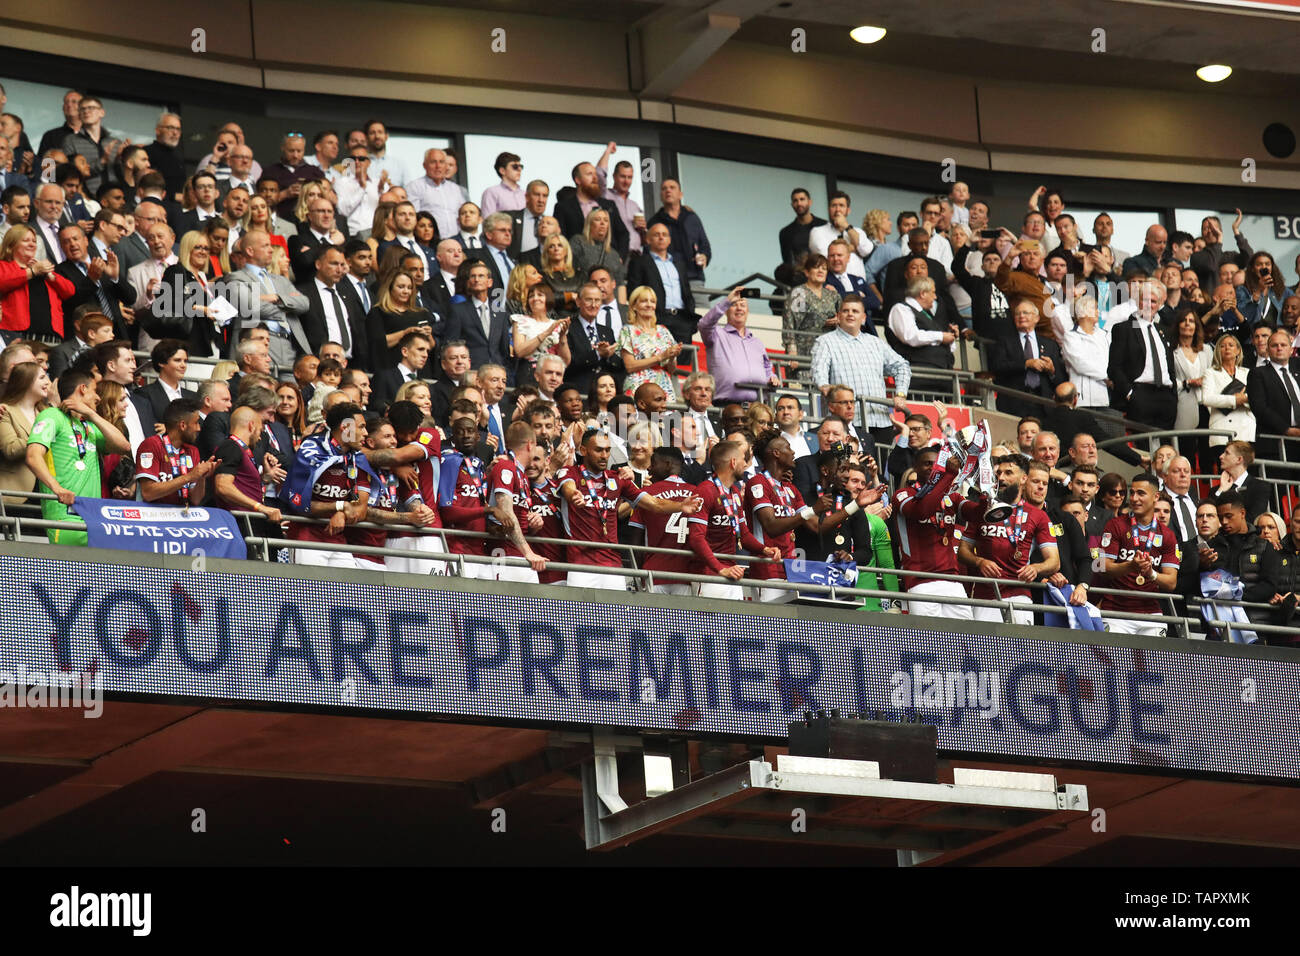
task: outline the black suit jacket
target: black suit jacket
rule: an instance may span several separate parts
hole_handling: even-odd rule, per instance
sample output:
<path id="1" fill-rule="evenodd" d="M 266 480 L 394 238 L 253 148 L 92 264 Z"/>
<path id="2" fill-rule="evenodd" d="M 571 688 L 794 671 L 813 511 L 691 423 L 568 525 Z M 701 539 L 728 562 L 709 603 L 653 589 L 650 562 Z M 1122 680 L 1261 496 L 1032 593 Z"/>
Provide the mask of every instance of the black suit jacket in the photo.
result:
<path id="1" fill-rule="evenodd" d="M 521 256 L 526 255 L 521 249 L 523 235 L 525 210 L 519 209 L 510 212 L 512 220 L 512 237 L 508 253 L 511 259 L 517 263 L 521 262 Z M 528 254 L 538 251 L 535 246 Z"/>
<path id="2" fill-rule="evenodd" d="M 430 383 L 430 390 L 432 406 L 431 415 L 443 428 L 447 428 L 450 409 L 451 395 L 459 386 L 447 378 L 438 378 Z M 509 425 L 508 417 L 503 415 L 507 419 L 504 424 Z"/>
<path id="3" fill-rule="evenodd" d="M 73 333 L 73 337 L 65 341 L 50 351 L 48 375 L 52 382 L 65 372 L 72 364 L 87 348 Z"/>
<path id="4" fill-rule="evenodd" d="M 614 375 L 618 392 L 622 392 L 624 379 L 627 373 L 620 353 L 616 350 L 607 358 L 602 358 L 591 343 L 579 317 L 571 322 L 567 337 L 572 359 L 565 372 L 565 382 L 576 385 L 585 395 L 589 392 L 593 379 L 599 374 L 607 372 Z M 597 325 L 598 341 L 614 343 L 613 332 L 606 327 Z"/>
<path id="5" fill-rule="evenodd" d="M 581 210 L 576 191 L 557 200 L 553 214 L 560 224 L 562 234 L 567 238 L 581 233 L 585 224 L 585 218 Z M 613 201 L 602 197 L 596 201 L 600 207 L 609 213 L 612 232 L 611 243 L 622 259 L 626 260 L 629 252 L 630 237 L 617 207 Z"/>
<path id="6" fill-rule="evenodd" d="M 380 370 L 373 375 L 371 380 L 372 392 L 369 407 L 371 411 L 383 412 L 394 400 L 398 391 L 406 381 L 399 367 L 391 366 Z M 415 378 L 424 380 L 422 374 L 417 372 Z"/>
<path id="7" fill-rule="evenodd" d="M 1035 387 L 1029 387 L 1026 383 L 1025 359 L 1020 334 L 1017 332 L 996 341 L 990 350 L 989 360 L 995 384 L 1037 394 L 1046 398 L 1052 396 L 1056 387 L 1066 380 L 1065 365 L 1058 346 L 1053 341 L 1035 333 L 1038 355 L 1053 360 L 1054 372 L 1049 374 L 1039 372 L 1039 384 Z M 1029 409 L 1031 414 L 1042 414 L 1042 406 L 1009 396 L 1005 399 L 999 394 L 998 402 L 999 408 L 1013 414 L 1023 414 L 1012 409 Z"/>
<path id="8" fill-rule="evenodd" d="M 1246 503 L 1248 521 L 1252 523 L 1261 514 L 1269 510 L 1270 502 L 1269 487 L 1267 483 L 1251 475 L 1247 475 L 1239 490 Z M 1217 504 L 1220 499 L 1220 494 L 1217 484 L 1209 498 Z"/>
<path id="9" fill-rule="evenodd" d="M 487 363 L 495 363 L 508 367 L 511 346 L 510 321 L 505 310 L 491 309 L 490 333 L 485 335 L 475 306 L 468 301 L 452 303 L 446 322 L 444 341 L 464 340 L 469 348 L 472 367 L 476 368 Z"/>
<path id="10" fill-rule="evenodd" d="M 1111 328 L 1111 342 L 1108 367 L 1109 376 L 1113 383 L 1110 392 L 1112 406 L 1122 410 L 1127 408 L 1129 394 L 1133 388 L 1135 379 L 1141 374 L 1146 362 L 1146 345 L 1136 317 L 1119 323 Z M 1174 372 L 1173 350 L 1163 330 L 1158 325 L 1152 324 L 1164 348 L 1166 368 L 1171 376 Z"/>
<path id="11" fill-rule="evenodd" d="M 145 411 L 142 405 L 148 404 L 152 418 L 152 424 L 163 422 L 166 411 L 172 401 L 163 388 L 160 382 L 156 381 L 136 390 L 132 395 L 132 399 L 140 413 L 142 424 L 144 424 Z M 182 397 L 196 399 L 198 393 L 182 388 Z"/>
<path id="12" fill-rule="evenodd" d="M 201 424 L 197 445 L 201 458 L 205 460 L 213 455 L 218 445 L 230 435 L 230 412 L 211 412 L 204 418 Z"/>
<path id="13" fill-rule="evenodd" d="M 662 280 L 650 253 L 647 251 L 642 254 L 631 258 L 628 265 L 628 280 L 627 287 L 631 290 L 642 285 L 648 286 L 655 291 L 657 298 L 657 311 L 661 319 L 665 306 L 665 294 Z M 683 307 L 688 314 L 695 314 L 695 304 L 687 278 L 685 266 L 679 256 L 673 255 L 672 260 L 677 270 L 682 293 Z"/>
<path id="14" fill-rule="evenodd" d="M 491 271 L 493 278 L 493 289 L 506 290 L 509 273 L 503 273 L 501 265 L 495 249 L 485 244 L 467 255 L 485 263 Z M 507 257 L 515 263 L 515 257 L 506 249 Z M 445 288 L 439 271 L 438 278 L 441 285 Z"/>
<path id="15" fill-rule="evenodd" d="M 202 231 L 204 220 L 200 220 L 197 209 L 192 209 L 187 211 L 181 211 L 175 215 L 174 222 L 169 212 L 169 223 L 174 227 L 177 243 L 188 231 Z"/>
<path id="16" fill-rule="evenodd" d="M 115 281 L 103 275 L 98 283 L 108 301 L 108 317 L 113 320 L 115 338 L 122 339 L 129 338 L 129 331 L 120 311 L 120 306 L 133 304 L 135 294 L 126 278 L 126 270 L 119 270 L 119 280 Z M 99 309 L 100 305 L 96 290 L 96 284 L 89 279 L 73 261 L 67 260 L 55 266 L 55 272 L 72 282 L 76 289 L 74 295 L 63 303 L 64 314 L 69 317 L 82 305 L 90 303 Z M 75 336 L 71 321 L 65 321 L 65 333 L 68 338 Z"/>
<path id="17" fill-rule="evenodd" d="M 1250 369 L 1247 376 L 1247 393 L 1251 408 L 1255 414 L 1258 434 L 1284 435 L 1287 428 L 1291 427 L 1291 408 L 1290 399 L 1278 373 L 1271 364 Z M 1266 460 L 1277 460 L 1280 456 L 1280 443 L 1275 439 L 1260 438 L 1255 441 L 1257 457 Z M 1293 375 L 1300 376 L 1300 359 L 1293 358 L 1288 366 Z M 1292 382 L 1300 394 L 1300 383 Z"/>
<path id="18" fill-rule="evenodd" d="M 907 280 L 904 274 L 907 262 L 913 257 L 908 253 L 890 262 L 885 271 L 884 284 L 881 288 L 881 293 L 884 298 L 883 309 L 885 315 L 895 305 L 904 301 L 907 296 Z M 929 277 L 934 281 L 938 300 L 943 300 L 948 316 L 958 316 L 958 312 L 948 290 L 947 274 L 942 263 L 930 258 L 926 258 Z"/>
<path id="19" fill-rule="evenodd" d="M 299 315 L 308 342 L 314 354 L 319 354 L 321 348 L 328 339 L 328 327 L 327 316 L 331 314 L 322 298 L 313 275 L 308 281 L 300 283 L 297 287 L 309 300 L 309 307 L 307 311 Z M 354 291 L 343 287 L 348 284 L 342 280 L 339 284 L 339 297 L 343 304 L 351 342 L 351 355 L 349 364 L 367 371 L 370 357 L 368 350 L 364 315 L 359 315 L 361 304 Z M 352 306 L 346 295 L 348 291 L 352 293 Z"/>

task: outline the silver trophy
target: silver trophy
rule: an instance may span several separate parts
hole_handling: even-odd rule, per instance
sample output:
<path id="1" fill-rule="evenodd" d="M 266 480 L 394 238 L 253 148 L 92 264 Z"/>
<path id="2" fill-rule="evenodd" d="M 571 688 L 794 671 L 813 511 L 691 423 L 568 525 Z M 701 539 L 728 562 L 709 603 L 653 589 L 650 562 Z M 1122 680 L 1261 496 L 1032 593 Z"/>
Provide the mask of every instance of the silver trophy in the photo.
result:
<path id="1" fill-rule="evenodd" d="M 944 448 L 937 463 L 939 467 L 945 466 L 948 457 L 958 460 L 960 467 L 953 484 L 959 486 L 972 482 L 981 495 L 989 500 L 983 520 L 989 523 L 999 523 L 1007 519 L 1014 509 L 1015 493 L 1013 489 L 998 490 L 991 459 L 991 434 L 986 420 L 982 420 L 976 425 L 971 427 L 969 437 L 964 437 L 962 432 L 955 432 L 944 437 Z"/>

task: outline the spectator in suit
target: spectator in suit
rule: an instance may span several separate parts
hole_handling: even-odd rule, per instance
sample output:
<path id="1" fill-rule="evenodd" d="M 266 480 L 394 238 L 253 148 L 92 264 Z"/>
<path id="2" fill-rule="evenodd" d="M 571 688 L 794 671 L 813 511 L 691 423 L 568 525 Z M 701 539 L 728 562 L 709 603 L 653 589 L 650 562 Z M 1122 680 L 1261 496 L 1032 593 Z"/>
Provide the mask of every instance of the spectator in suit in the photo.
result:
<path id="1" fill-rule="evenodd" d="M 883 288 L 883 309 L 887 311 L 906 299 L 908 282 L 916 276 L 914 265 L 909 272 L 909 264 L 917 258 L 924 260 L 926 268 L 919 274 L 928 276 L 933 280 L 940 299 L 945 299 L 944 310 L 947 315 L 957 316 L 957 310 L 948 293 L 948 278 L 942 262 L 928 257 L 927 252 L 932 235 L 924 228 L 918 227 L 907 233 L 908 252 L 890 262 L 885 269 Z"/>
<path id="2" fill-rule="evenodd" d="M 572 171 L 572 177 L 575 188 L 574 192 L 557 200 L 553 215 L 558 221 L 560 234 L 567 237 L 581 233 L 587 214 L 596 207 L 603 208 L 609 213 L 612 231 L 612 245 L 621 258 L 626 258 L 629 252 L 629 235 L 615 203 L 603 197 L 603 189 L 595 165 L 588 162 L 576 164 Z"/>
<path id="3" fill-rule="evenodd" d="M 1172 428 L 1176 417 L 1175 368 L 1171 343 L 1155 318 L 1163 293 L 1163 287 L 1152 279 L 1140 283 L 1135 293 L 1139 308 L 1130 318 L 1112 327 L 1109 369 L 1112 405 L 1124 411 L 1127 417 L 1164 429 Z"/>
<path id="4" fill-rule="evenodd" d="M 324 246 L 317 252 L 314 265 L 314 277 L 301 283 L 298 288 L 308 298 L 309 306 L 302 316 L 303 327 L 313 353 L 318 353 L 325 341 L 338 342 L 349 361 L 359 359 L 364 366 L 369 366 L 371 355 L 366 339 L 365 318 L 349 306 L 343 295 L 343 277 L 348 267 L 344 254 L 337 246 Z"/>
<path id="5" fill-rule="evenodd" d="M 828 264 L 826 284 L 837 291 L 842 296 L 851 292 L 859 295 L 863 298 L 869 316 L 878 314 L 882 304 L 874 283 L 848 270 L 851 254 L 851 250 L 847 241 L 837 237 L 829 243 L 826 259 Z M 877 334 L 869 317 L 865 327 L 870 334 Z"/>
<path id="6" fill-rule="evenodd" d="M 149 251 L 149 258 L 131 268 L 127 274 L 128 281 L 135 294 L 132 308 L 144 318 L 144 313 L 151 309 L 155 298 L 164 286 L 163 280 L 167 270 L 179 261 L 178 256 L 172 252 L 176 242 L 176 235 L 167 223 L 159 222 L 149 227 L 145 237 Z M 139 343 L 141 348 L 150 348 L 158 341 L 145 332 Z"/>
<path id="7" fill-rule="evenodd" d="M 536 246 L 519 254 L 517 261 L 531 265 L 540 270 L 542 269 L 542 253 L 546 240 L 552 236 L 562 235 L 560 224 L 554 216 L 543 216 L 538 219 L 536 230 Z"/>
<path id="8" fill-rule="evenodd" d="M 914 459 L 920 450 L 929 446 L 933 435 L 933 425 L 927 416 L 917 413 L 911 413 L 904 418 L 904 431 L 890 448 L 886 462 L 887 474 L 897 489 L 903 475 L 914 466 Z"/>
<path id="9" fill-rule="evenodd" d="M 838 444 L 845 442 L 848 436 L 844 423 L 841 419 L 832 415 L 823 420 L 816 432 L 817 440 L 817 448 L 810 454 L 796 459 L 793 482 L 805 501 L 815 501 L 820 495 L 822 476 L 819 460 L 823 454 L 830 454 L 830 450 Z"/>
<path id="10" fill-rule="evenodd" d="M 0 192 L 0 209 L 4 213 L 0 218 L 0 240 L 11 226 L 15 224 L 26 224 L 31 214 L 32 208 L 32 198 L 25 188 L 19 185 L 10 185 Z"/>
<path id="11" fill-rule="evenodd" d="M 137 203 L 131 214 L 131 231 L 121 237 L 113 247 L 124 273 L 128 275 L 131 268 L 149 258 L 150 254 L 146 238 L 147 230 L 158 223 L 167 221 L 164 208 L 157 202 L 150 200 Z"/>
<path id="12" fill-rule="evenodd" d="M 513 227 L 510 215 L 506 212 L 496 212 L 484 219 L 482 241 L 481 247 L 471 255 L 487 264 L 491 270 L 494 290 L 507 290 L 510 275 L 516 264 L 509 254 Z"/>
<path id="13" fill-rule="evenodd" d="M 466 257 L 463 247 L 453 239 L 442 239 L 436 247 L 434 269 L 432 275 L 426 280 L 425 287 L 433 303 L 442 315 L 448 314 L 452 298 L 457 294 L 455 284 L 457 274 Z"/>
<path id="14" fill-rule="evenodd" d="M 30 197 L 37 184 L 28 176 L 18 171 L 10 171 L 13 155 L 13 149 L 4 138 L 0 136 L 0 190 L 6 190 L 12 187 L 17 187 Z"/>
<path id="15" fill-rule="evenodd" d="M 1114 512 L 1106 507 L 1100 496 L 1101 475 L 1096 465 L 1078 464 L 1074 468 L 1070 478 L 1069 490 L 1071 495 L 1076 497 L 1082 502 L 1084 510 L 1083 526 L 1090 548 L 1097 548 L 1106 523 L 1114 516 Z"/>
<path id="16" fill-rule="evenodd" d="M 510 257 L 517 262 L 521 261 L 524 254 L 536 251 L 538 247 L 537 228 L 543 218 L 549 199 L 550 191 L 548 186 L 543 180 L 533 180 L 528 185 L 524 197 L 523 208 L 511 211 L 512 223 L 512 239 L 509 251 Z"/>
<path id="17" fill-rule="evenodd" d="M 818 447 L 815 434 L 803 430 L 803 410 L 798 398 L 792 395 L 784 395 L 777 399 L 775 406 L 776 421 L 782 435 L 790 445 L 797 459 L 809 454 Z"/>
<path id="18" fill-rule="evenodd" d="M 53 183 L 45 183 L 37 187 L 34 199 L 35 215 L 28 220 L 40 244 L 36 258 L 56 264 L 62 261 L 63 256 L 58 240 L 58 233 L 65 197 L 63 189 Z"/>
<path id="19" fill-rule="evenodd" d="M 459 230 L 451 236 L 460 243 L 469 257 L 475 257 L 483 250 L 483 238 L 481 234 L 482 216 L 480 209 L 477 204 L 467 201 L 459 207 L 457 219 Z"/>
<path id="20" fill-rule="evenodd" d="M 146 414 L 141 406 L 146 403 L 155 423 L 163 423 L 168 405 L 180 398 L 198 399 L 196 393 L 181 386 L 188 368 L 188 355 L 185 342 L 179 339 L 163 339 L 152 349 L 150 359 L 158 377 L 154 382 L 135 391 L 130 398 L 141 412 L 142 421 Z"/>
<path id="21" fill-rule="evenodd" d="M 1192 465 L 1188 458 L 1179 455 L 1171 461 L 1165 479 L 1164 491 L 1170 500 L 1171 513 L 1169 525 L 1176 532 L 1178 542 L 1182 544 L 1193 538 L 1197 534 L 1195 516 L 1200 501 L 1192 492 Z"/>
<path id="22" fill-rule="evenodd" d="M 445 338 L 455 340 L 463 340 L 469 348 L 472 364 L 476 367 L 486 363 L 506 365 L 510 352 L 510 320 L 504 309 L 495 305 L 490 299 L 491 273 L 486 263 L 477 262 L 469 269 L 467 285 L 467 302 L 453 303 L 447 322 Z"/>
<path id="23" fill-rule="evenodd" d="M 1259 515 L 1269 510 L 1270 495 L 1267 483 L 1250 475 L 1248 470 L 1255 460 L 1255 451 L 1248 442 L 1236 440 L 1228 442 L 1220 456 L 1221 475 L 1209 498 L 1217 505 L 1224 496 L 1234 492 L 1239 493 L 1245 502 L 1248 520 L 1252 522 Z"/>
<path id="24" fill-rule="evenodd" d="M 606 372 L 614 375 L 621 391 L 626 372 L 612 330 L 600 324 L 599 320 L 603 297 L 598 286 L 590 281 L 579 290 L 579 315 L 570 322 L 566 337 L 570 355 L 565 374 L 565 382 L 577 386 L 582 393 L 589 392 L 593 377 Z"/>
<path id="25" fill-rule="evenodd" d="M 50 353 L 48 370 L 51 381 L 55 380 L 72 365 L 78 356 L 100 344 L 114 339 L 114 326 L 112 320 L 101 313 L 93 311 L 93 305 L 85 304 L 78 312 L 78 316 L 73 322 L 75 333 L 73 337 L 56 347 Z"/>
<path id="26" fill-rule="evenodd" d="M 1268 460 L 1277 460 L 1282 457 L 1282 442 L 1275 438 L 1265 438 L 1264 435 L 1285 436 L 1289 439 L 1300 439 L 1300 360 L 1292 357 L 1292 336 L 1288 331 L 1280 329 L 1272 333 L 1268 341 L 1269 364 L 1250 369 L 1247 380 L 1247 391 L 1258 429 L 1255 445 L 1258 457 Z M 1300 440 L 1286 440 L 1286 456 L 1287 461 L 1300 461 Z"/>
<path id="27" fill-rule="evenodd" d="M 124 335 L 127 330 L 120 309 L 134 301 L 134 294 L 115 254 L 111 249 L 106 249 L 103 255 L 91 255 L 87 238 L 79 227 L 68 225 L 60 229 L 59 240 L 65 259 L 55 267 L 55 271 L 73 284 L 75 291 L 64 303 L 64 311 L 69 314 L 88 303 L 111 318 Z M 109 212 L 110 219 L 116 214 Z"/>
<path id="28" fill-rule="evenodd" d="M 373 306 L 374 254 L 371 248 L 362 238 L 351 238 L 344 244 L 343 253 L 348 266 L 338 287 L 341 295 L 351 311 L 359 316 L 363 329 L 365 318 Z"/>
<path id="29" fill-rule="evenodd" d="M 176 219 L 175 230 L 178 235 L 183 235 L 187 232 L 201 229 L 203 222 L 220 214 L 216 204 L 221 193 L 215 175 L 205 171 L 197 174 L 191 179 L 196 203 L 194 207 L 181 213 Z"/>
<path id="30" fill-rule="evenodd" d="M 335 208 L 329 200 L 322 196 L 310 201 L 307 210 L 307 221 L 300 225 L 297 235 L 290 245 L 290 263 L 295 277 L 299 283 L 306 283 L 315 272 L 314 263 L 319 250 L 332 246 L 341 246 L 345 241 L 344 235 L 335 223 Z"/>
<path id="31" fill-rule="evenodd" d="M 1037 307 L 1032 299 L 1020 299 L 1014 305 L 1012 314 L 1015 334 L 1001 337 L 990 350 L 989 363 L 997 385 L 1031 393 L 1047 398 L 1053 395 L 1055 388 L 1065 380 L 1065 367 L 1057 344 L 1034 330 L 1038 323 Z M 1014 416 L 1029 415 L 1039 410 L 1039 406 L 1027 400 L 998 394 L 998 409 Z"/>
<path id="32" fill-rule="evenodd" d="M 182 238 L 177 262 L 167 268 L 162 275 L 161 286 L 149 309 L 138 312 L 138 323 L 148 342 L 174 338 L 186 341 L 189 354 L 208 358 L 218 357 L 225 353 L 224 329 L 209 311 L 218 293 L 206 274 L 210 266 L 210 242 L 201 232 L 191 231 Z"/>
<path id="33" fill-rule="evenodd" d="M 433 337 L 421 328 L 406 332 L 398 343 L 398 350 L 401 357 L 396 365 L 382 369 L 374 375 L 369 406 L 371 410 L 382 413 L 395 398 L 401 386 L 408 382 L 428 377 L 424 374 L 433 345 Z"/>
<path id="34" fill-rule="evenodd" d="M 279 368 L 291 369 L 298 355 L 312 352 L 299 317 L 308 307 L 307 298 L 284 277 L 269 271 L 273 247 L 267 232 L 259 230 L 250 230 L 237 242 L 237 250 L 245 262 L 242 268 L 233 272 L 227 281 L 227 288 L 236 294 L 239 302 L 231 301 L 241 311 L 230 323 L 228 340 L 229 347 L 238 344 L 243 327 L 262 327 L 268 332 L 271 358 Z"/>
<path id="35" fill-rule="evenodd" d="M 468 383 L 468 378 L 471 367 L 470 352 L 465 342 L 458 340 L 446 340 L 442 346 L 439 371 L 430 386 L 433 418 L 445 422 L 450 412 L 453 393 Z"/>
<path id="36" fill-rule="evenodd" d="M 597 285 L 602 294 L 602 303 L 597 318 L 598 323 L 609 328 L 617 341 L 622 326 L 627 320 L 627 306 L 619 302 L 619 292 L 622 287 L 618 286 L 613 274 L 607 269 L 601 266 L 596 266 L 589 271 L 587 280 Z"/>
<path id="37" fill-rule="evenodd" d="M 697 330 L 699 318 L 695 313 L 695 304 L 688 281 L 687 269 L 680 259 L 670 253 L 671 236 L 667 226 L 662 223 L 654 223 L 649 227 L 646 237 L 646 248 L 642 255 L 631 260 L 628 270 L 628 286 L 633 289 L 647 285 L 655 294 L 657 306 L 657 321 L 671 332 L 676 341 L 683 344 L 689 343 Z"/>

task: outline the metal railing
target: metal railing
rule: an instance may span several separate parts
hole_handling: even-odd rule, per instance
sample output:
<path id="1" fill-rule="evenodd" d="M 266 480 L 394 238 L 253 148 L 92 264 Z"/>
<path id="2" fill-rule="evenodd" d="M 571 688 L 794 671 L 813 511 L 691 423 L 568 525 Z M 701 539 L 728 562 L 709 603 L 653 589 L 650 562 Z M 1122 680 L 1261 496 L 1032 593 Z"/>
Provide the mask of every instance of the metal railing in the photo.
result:
<path id="1" fill-rule="evenodd" d="M 742 579 L 732 582 L 717 575 L 659 571 L 627 566 L 612 567 L 548 560 L 548 570 L 615 575 L 627 580 L 643 582 L 648 592 L 658 583 L 733 584 L 745 593 L 768 589 L 798 592 L 800 597 L 820 596 L 835 602 L 859 604 L 865 599 L 908 600 L 906 591 L 795 583 L 780 579 Z M 503 555 L 480 555 L 366 546 L 343 542 L 298 541 L 254 535 L 249 521 L 265 517 L 255 512 L 231 511 L 250 530 L 243 540 L 270 563 L 278 550 L 309 550 L 449 563 L 464 577 L 467 564 L 528 568 L 525 559 Z M 996 609 L 1005 623 L 1014 623 L 1014 611 L 1066 615 L 1071 610 L 1052 604 L 1013 601 L 1000 597 L 1004 586 L 1045 593 L 1047 583 L 882 567 L 871 565 L 860 568 L 858 573 L 992 586 L 996 598 L 986 599 L 927 593 L 917 598 L 927 603 Z M 1139 614 L 1107 609 L 1101 612 L 1101 620 L 1131 620 L 1166 624 L 1186 639 L 1202 627 L 1216 627 L 1228 631 L 1252 631 L 1262 635 L 1296 636 L 1296 628 L 1247 622 L 1210 621 L 1178 614 L 1178 604 L 1240 606 L 1247 609 L 1267 610 L 1273 606 L 1258 603 L 1187 598 L 1175 593 L 1143 594 L 1168 608 L 1170 614 Z M 611 542 L 593 542 L 525 535 L 531 545 L 550 545 L 616 551 L 633 557 L 638 554 L 672 555 L 695 560 L 693 551 Z M 384 525 L 362 522 L 348 527 L 447 538 L 480 539 L 504 544 L 504 539 L 491 533 L 458 529 Z M 84 524 L 0 514 L 5 539 L 18 540 L 25 529 L 85 531 Z M 1132 591 L 1089 586 L 1089 596 L 1130 596 Z M 724 556 L 740 565 L 769 563 L 769 559 L 743 554 Z M 289 514 L 285 522 L 326 526 L 327 520 Z M 30 498 L 51 499 L 52 495 L 32 492 Z"/>

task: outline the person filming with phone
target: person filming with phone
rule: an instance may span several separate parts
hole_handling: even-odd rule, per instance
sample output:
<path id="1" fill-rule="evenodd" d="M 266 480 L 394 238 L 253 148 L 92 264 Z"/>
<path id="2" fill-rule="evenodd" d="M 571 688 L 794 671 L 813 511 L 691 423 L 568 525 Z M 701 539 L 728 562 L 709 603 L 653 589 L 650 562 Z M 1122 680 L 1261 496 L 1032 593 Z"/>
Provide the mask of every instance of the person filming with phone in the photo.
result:
<path id="1" fill-rule="evenodd" d="M 714 404 L 757 401 L 759 393 L 745 384 L 764 382 L 776 388 L 781 384 L 763 343 L 746 329 L 749 313 L 749 299 L 757 293 L 758 289 L 734 287 L 724 300 L 718 301 L 699 321 L 699 332 L 705 345 L 708 368 L 715 380 Z M 726 325 L 718 324 L 725 313 Z"/>

